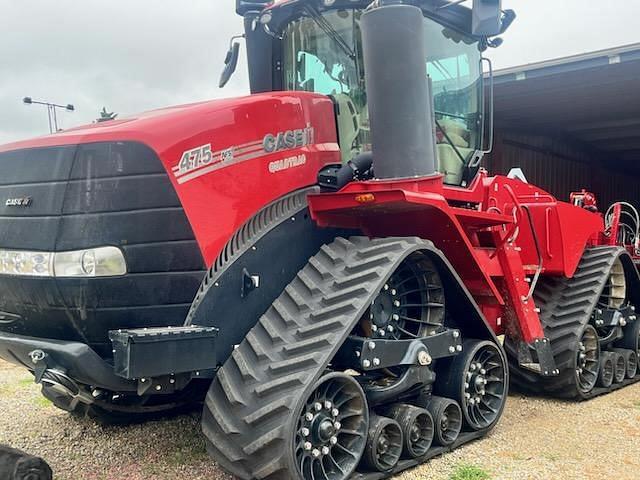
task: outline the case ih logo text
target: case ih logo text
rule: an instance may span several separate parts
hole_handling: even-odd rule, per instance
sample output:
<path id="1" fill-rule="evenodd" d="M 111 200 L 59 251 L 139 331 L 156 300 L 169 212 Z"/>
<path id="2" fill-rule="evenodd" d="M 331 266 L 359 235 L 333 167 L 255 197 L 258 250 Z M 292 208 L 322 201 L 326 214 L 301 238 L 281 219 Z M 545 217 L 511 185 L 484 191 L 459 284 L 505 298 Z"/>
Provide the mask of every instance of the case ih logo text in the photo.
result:
<path id="1" fill-rule="evenodd" d="M 18 198 L 10 198 L 5 201 L 5 206 L 10 207 L 27 207 L 31 206 L 32 202 L 32 198 L 30 197 L 22 197 Z"/>
<path id="2" fill-rule="evenodd" d="M 263 142 L 264 151 L 270 153 L 297 148 L 312 144 L 314 141 L 314 128 L 310 126 L 303 129 L 290 130 L 273 134 L 268 134 L 264 137 Z"/>

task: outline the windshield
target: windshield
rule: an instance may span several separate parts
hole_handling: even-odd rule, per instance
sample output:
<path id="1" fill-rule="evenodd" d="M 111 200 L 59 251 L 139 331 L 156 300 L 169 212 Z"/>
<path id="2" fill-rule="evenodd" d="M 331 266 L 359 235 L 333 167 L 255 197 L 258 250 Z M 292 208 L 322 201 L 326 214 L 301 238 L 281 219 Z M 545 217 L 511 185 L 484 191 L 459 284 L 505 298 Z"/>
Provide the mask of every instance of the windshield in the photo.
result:
<path id="1" fill-rule="evenodd" d="M 335 96 L 338 126 L 343 161 L 348 160 L 358 153 L 371 149 L 367 102 L 365 87 L 359 24 L 361 10 L 332 10 L 321 14 L 310 10 L 308 15 L 290 23 L 284 32 L 284 77 L 286 90 L 301 90 Z M 445 183 L 460 185 L 463 171 L 477 150 L 481 149 L 481 113 L 482 97 L 480 52 L 476 43 L 470 42 L 459 34 L 443 27 L 431 19 L 425 18 L 427 52 L 427 74 L 432 84 L 437 130 L 439 170 L 445 174 Z"/>

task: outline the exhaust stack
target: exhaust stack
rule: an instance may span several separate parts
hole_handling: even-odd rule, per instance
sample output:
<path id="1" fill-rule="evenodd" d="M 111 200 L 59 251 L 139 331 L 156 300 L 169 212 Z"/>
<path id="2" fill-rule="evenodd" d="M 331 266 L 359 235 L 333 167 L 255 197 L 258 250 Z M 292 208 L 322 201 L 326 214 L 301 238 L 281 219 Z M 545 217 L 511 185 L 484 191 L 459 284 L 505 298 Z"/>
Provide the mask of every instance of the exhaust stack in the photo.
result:
<path id="1" fill-rule="evenodd" d="M 363 52 L 372 139 L 374 171 L 376 178 L 385 179 L 429 176 L 437 173 L 437 162 L 432 98 L 427 73 L 424 21 L 420 8 L 407 5 L 389 5 L 372 9 L 362 14 L 361 25 L 363 44 Z"/>

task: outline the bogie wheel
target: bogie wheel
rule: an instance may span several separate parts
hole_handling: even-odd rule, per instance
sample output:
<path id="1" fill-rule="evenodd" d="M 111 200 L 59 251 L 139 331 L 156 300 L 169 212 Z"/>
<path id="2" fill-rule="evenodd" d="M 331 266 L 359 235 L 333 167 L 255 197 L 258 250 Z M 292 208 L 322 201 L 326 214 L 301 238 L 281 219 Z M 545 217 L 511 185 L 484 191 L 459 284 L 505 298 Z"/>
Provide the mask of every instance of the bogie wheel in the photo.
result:
<path id="1" fill-rule="evenodd" d="M 626 349 L 616 348 L 612 350 L 625 358 L 626 372 L 625 374 L 626 378 L 631 379 L 635 377 L 637 373 L 638 365 L 638 361 L 636 352 L 632 350 Z"/>
<path id="2" fill-rule="evenodd" d="M 427 410 L 406 404 L 396 404 L 388 410 L 387 415 L 395 420 L 400 426 L 402 430 L 404 443 L 403 448 L 403 457 L 408 458 L 419 458 L 427 453 L 432 444 L 434 436 L 434 424 L 432 416 Z"/>
<path id="3" fill-rule="evenodd" d="M 493 427 L 500 418 L 506 402 L 508 390 L 508 371 L 504 357 L 500 349 L 494 342 L 473 340 L 469 339 L 463 343 L 463 352 L 455 357 L 450 364 L 442 364 L 441 367 L 445 367 L 444 371 L 437 372 L 436 393 L 456 400 L 461 406 L 465 424 L 475 431 Z"/>
<path id="4" fill-rule="evenodd" d="M 592 391 L 598 381 L 598 377 L 600 370 L 600 350 L 598 334 L 594 327 L 590 325 L 586 325 L 583 330 L 576 353 L 576 362 L 575 371 L 576 385 L 579 393 L 585 395 Z"/>
<path id="5" fill-rule="evenodd" d="M 434 440 L 438 445 L 445 446 L 451 445 L 457 440 L 462 428 L 463 421 L 461 409 L 457 402 L 448 398 L 433 396 L 427 407 L 434 420 L 435 430 Z"/>
<path id="6" fill-rule="evenodd" d="M 603 352 L 600 361 L 599 374 L 597 382 L 599 386 L 604 388 L 608 388 L 612 385 L 614 377 L 614 367 L 613 358 L 610 352 Z"/>
<path id="7" fill-rule="evenodd" d="M 620 383 L 624 381 L 626 375 L 627 367 L 625 359 L 623 355 L 613 352 L 614 372 L 614 383 Z"/>
<path id="8" fill-rule="evenodd" d="M 381 417 L 373 416 L 371 420 L 368 437 L 364 458 L 364 464 L 370 469 L 375 471 L 386 472 L 392 470 L 397 464 L 400 458 L 403 447 L 403 434 L 400 426 L 395 420 L 385 417 Z"/>
<path id="9" fill-rule="evenodd" d="M 320 379 L 300 411 L 294 442 L 294 455 L 300 478 L 319 480 L 345 480 L 352 474 L 359 462 L 365 448 L 369 422 L 368 407 L 365 395 L 361 387 L 353 377 L 343 373 L 334 372 L 326 375 Z"/>

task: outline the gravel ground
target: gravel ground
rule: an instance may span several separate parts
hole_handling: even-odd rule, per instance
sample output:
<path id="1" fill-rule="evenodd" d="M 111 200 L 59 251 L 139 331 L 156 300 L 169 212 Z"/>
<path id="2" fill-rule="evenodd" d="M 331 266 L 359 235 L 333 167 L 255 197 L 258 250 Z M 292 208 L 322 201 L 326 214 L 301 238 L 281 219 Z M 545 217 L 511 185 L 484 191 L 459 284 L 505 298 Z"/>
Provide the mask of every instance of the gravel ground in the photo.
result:
<path id="1" fill-rule="evenodd" d="M 511 396 L 501 423 L 488 438 L 473 443 L 397 477 L 402 480 L 449 480 L 461 466 L 475 466 L 487 473 L 487 477 L 480 476 L 458 477 L 462 480 L 489 478 L 497 480 L 549 480 L 596 479 L 637 480 L 640 469 L 640 383 L 585 403 L 570 403 L 534 398 Z M 42 398 L 28 373 L 0 361 L 0 444 L 7 444 L 45 458 L 53 468 L 56 480 L 145 480 L 184 479 L 197 480 L 212 479 L 231 480 L 207 456 L 199 430 L 199 420 L 197 414 L 128 427 L 101 427 L 90 422 L 77 420 L 58 410 Z"/>

